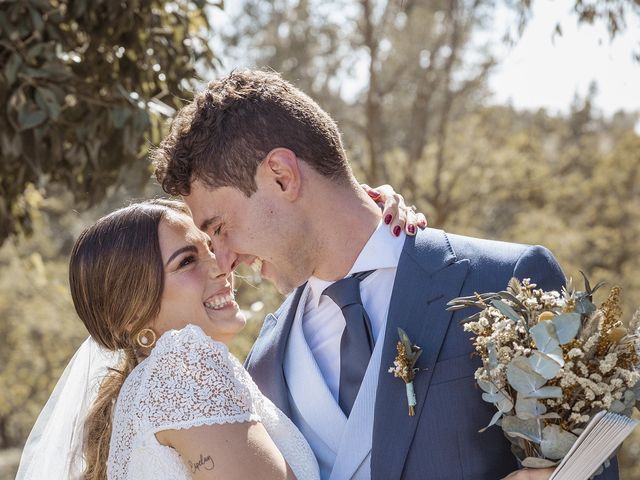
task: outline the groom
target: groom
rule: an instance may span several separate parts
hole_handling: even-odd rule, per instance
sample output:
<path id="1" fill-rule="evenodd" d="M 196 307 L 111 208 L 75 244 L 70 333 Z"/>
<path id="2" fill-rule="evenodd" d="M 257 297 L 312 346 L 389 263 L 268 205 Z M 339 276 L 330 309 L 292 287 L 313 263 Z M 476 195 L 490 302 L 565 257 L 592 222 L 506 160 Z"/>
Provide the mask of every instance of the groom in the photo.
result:
<path id="1" fill-rule="evenodd" d="M 336 124 L 315 102 L 276 74 L 259 71 L 237 71 L 212 84 L 176 116 L 169 135 L 155 152 L 156 175 L 167 193 L 184 196 L 196 224 L 210 235 L 220 267 L 228 273 L 242 263 L 254 266 L 283 293 L 291 293 L 276 313 L 268 315 L 245 365 L 260 388 L 300 428 L 317 456 L 323 479 L 499 479 L 519 468 L 499 427 L 477 432 L 490 421 L 495 408 L 483 401 L 473 378 L 480 361 L 473 356 L 473 346 L 459 322 L 467 312 L 448 313 L 446 303 L 454 297 L 504 289 L 510 277 L 529 278 L 544 289 L 560 289 L 565 279 L 553 256 L 544 248 L 474 239 L 428 229 L 411 238 L 395 227 L 391 236 L 387 226 L 398 219 L 382 218 L 378 206 L 363 192 L 351 171 Z M 409 416 L 404 382 L 388 372 L 395 358 L 399 326 L 424 351 L 417 365 L 420 369 L 414 381 L 416 397 L 415 416 Z M 509 478 L 548 478 L 549 472 L 520 471 Z M 599 478 L 618 478 L 615 466 Z"/>

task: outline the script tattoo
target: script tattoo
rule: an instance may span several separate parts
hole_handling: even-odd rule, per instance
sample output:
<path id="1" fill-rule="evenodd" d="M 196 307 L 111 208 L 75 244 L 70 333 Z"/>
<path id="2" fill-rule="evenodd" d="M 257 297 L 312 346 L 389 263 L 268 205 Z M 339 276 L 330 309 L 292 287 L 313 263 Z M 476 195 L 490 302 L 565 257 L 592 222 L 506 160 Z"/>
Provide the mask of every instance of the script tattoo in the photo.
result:
<path id="1" fill-rule="evenodd" d="M 199 458 L 196 462 L 188 461 L 189 466 L 192 474 L 194 474 L 202 469 L 207 470 L 214 470 L 214 463 L 210 455 L 205 456 L 201 453 Z"/>

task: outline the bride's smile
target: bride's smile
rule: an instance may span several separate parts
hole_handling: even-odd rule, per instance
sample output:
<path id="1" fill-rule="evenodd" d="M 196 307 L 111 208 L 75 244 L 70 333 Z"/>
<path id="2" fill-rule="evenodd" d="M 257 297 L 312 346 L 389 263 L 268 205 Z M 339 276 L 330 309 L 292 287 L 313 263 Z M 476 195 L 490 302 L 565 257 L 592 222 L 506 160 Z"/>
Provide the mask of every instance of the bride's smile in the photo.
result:
<path id="1" fill-rule="evenodd" d="M 164 268 L 164 282 L 160 310 L 152 327 L 159 335 L 170 329 L 180 329 L 189 324 L 199 325 L 212 339 L 227 343 L 245 326 L 246 320 L 235 300 L 232 275 L 223 273 L 216 262 L 216 257 L 210 249 L 210 240 L 206 234 L 197 229 L 189 216 L 174 212 L 161 222 L 158 229 L 159 244 Z"/>

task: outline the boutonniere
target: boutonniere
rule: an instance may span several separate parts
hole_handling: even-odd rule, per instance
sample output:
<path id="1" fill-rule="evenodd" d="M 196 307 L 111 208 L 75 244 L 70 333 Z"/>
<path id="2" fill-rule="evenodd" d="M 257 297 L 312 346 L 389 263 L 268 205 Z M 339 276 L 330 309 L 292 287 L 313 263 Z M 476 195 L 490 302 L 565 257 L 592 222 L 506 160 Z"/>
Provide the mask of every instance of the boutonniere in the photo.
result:
<path id="1" fill-rule="evenodd" d="M 394 361 L 393 367 L 390 367 L 388 371 L 396 377 L 400 378 L 406 383 L 406 392 L 409 410 L 409 416 L 414 416 L 415 412 L 414 408 L 416 404 L 416 398 L 413 383 L 416 373 L 420 370 L 414 366 L 422 352 L 422 348 L 412 343 L 405 331 L 398 327 L 398 331 L 400 339 L 397 344 L 397 355 Z"/>

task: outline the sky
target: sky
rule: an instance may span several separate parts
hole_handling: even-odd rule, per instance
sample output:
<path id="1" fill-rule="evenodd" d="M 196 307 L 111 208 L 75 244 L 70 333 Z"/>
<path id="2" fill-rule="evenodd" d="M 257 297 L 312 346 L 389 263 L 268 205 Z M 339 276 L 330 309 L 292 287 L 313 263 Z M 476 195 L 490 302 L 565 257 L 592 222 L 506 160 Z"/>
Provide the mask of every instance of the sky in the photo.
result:
<path id="1" fill-rule="evenodd" d="M 509 103 L 518 109 L 537 109 L 543 107 L 553 113 L 568 112 L 575 95 L 585 97 L 592 81 L 597 83 L 598 91 L 594 102 L 596 111 L 608 116 L 619 110 L 640 112 L 640 62 L 633 60 L 633 52 L 640 53 L 640 19 L 633 17 L 627 18 L 627 29 L 611 41 L 605 25 L 601 20 L 596 25 L 578 24 L 577 16 L 570 11 L 576 0 L 534 0 L 532 16 L 522 36 L 510 47 L 499 41 L 494 43 L 494 51 L 498 56 L 498 65 L 490 79 L 490 88 L 494 93 L 492 103 Z M 494 21 L 493 34 L 497 40 L 504 34 L 504 25 L 514 25 L 513 11 L 498 8 Z M 214 9 L 212 17 L 214 25 L 224 25 L 240 8 L 240 2 L 228 2 L 224 11 Z M 354 79 L 345 80 L 341 88 L 343 95 L 358 91 L 362 85 L 357 74 Z M 559 21 L 563 31 L 563 36 L 554 35 L 555 26 Z M 239 65 L 224 65 L 229 69 Z M 636 129 L 640 132 L 640 119 Z M 364 62 L 361 67 L 366 70 Z"/>
<path id="2" fill-rule="evenodd" d="M 634 61 L 633 52 L 640 52 L 640 21 L 635 18 L 627 18 L 627 30 L 611 41 L 604 24 L 593 25 L 577 24 L 577 17 L 571 14 L 572 0 L 535 0 L 532 17 L 523 35 L 515 45 L 509 49 L 505 46 L 500 56 L 501 60 L 489 82 L 496 104 L 509 102 L 517 108 L 536 109 L 542 106 L 553 112 L 567 112 L 576 92 L 584 97 L 588 91 L 590 82 L 595 81 L 598 87 L 595 104 L 606 116 L 619 110 L 640 111 L 640 62 Z M 559 18 L 564 35 L 554 37 L 553 32 Z"/>

